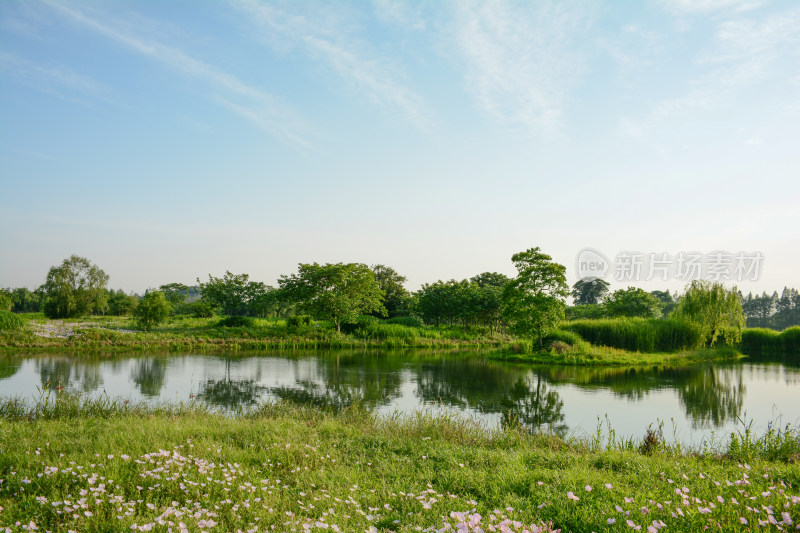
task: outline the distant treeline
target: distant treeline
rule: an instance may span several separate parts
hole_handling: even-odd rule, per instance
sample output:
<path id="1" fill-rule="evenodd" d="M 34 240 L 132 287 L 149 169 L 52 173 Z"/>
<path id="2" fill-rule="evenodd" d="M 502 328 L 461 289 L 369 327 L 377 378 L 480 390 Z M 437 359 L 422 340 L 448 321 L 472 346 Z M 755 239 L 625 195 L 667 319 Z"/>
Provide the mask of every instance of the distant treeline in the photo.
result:
<path id="1" fill-rule="evenodd" d="M 743 311 L 746 317 L 748 327 L 756 327 L 782 330 L 793 326 L 800 325 L 800 294 L 797 289 L 785 287 L 780 296 L 776 290 L 771 296 L 765 292 L 761 295 L 749 293 L 746 297 L 740 293 Z"/>

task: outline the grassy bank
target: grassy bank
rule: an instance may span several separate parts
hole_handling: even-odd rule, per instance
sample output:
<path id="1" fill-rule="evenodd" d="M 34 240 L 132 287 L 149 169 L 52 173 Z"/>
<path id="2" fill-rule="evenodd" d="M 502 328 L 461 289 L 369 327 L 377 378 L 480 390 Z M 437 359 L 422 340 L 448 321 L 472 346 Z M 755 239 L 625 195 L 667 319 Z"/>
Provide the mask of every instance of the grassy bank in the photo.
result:
<path id="1" fill-rule="evenodd" d="M 800 363 L 800 327 L 796 326 L 779 332 L 775 330 L 762 328 L 748 328 L 743 331 L 741 346 L 741 350 L 753 360 L 757 360 L 781 358 L 789 362 Z"/>
<path id="2" fill-rule="evenodd" d="M 730 347 L 706 348 L 676 352 L 662 352 L 648 353 L 634 352 L 601 346 L 591 346 L 587 349 L 574 346 L 563 351 L 553 349 L 538 351 L 500 351 L 492 353 L 489 357 L 495 360 L 555 365 L 584 366 L 663 366 L 682 365 L 707 362 L 732 361 L 746 357 L 736 349 Z"/>
<path id="3" fill-rule="evenodd" d="M 436 327 L 425 326 L 417 327 L 386 323 L 374 323 L 354 328 L 347 334 L 337 332 L 331 323 L 319 322 L 309 325 L 290 327 L 283 319 L 245 319 L 242 326 L 229 327 L 219 318 L 208 319 L 175 317 L 165 324 L 149 331 L 139 330 L 129 317 L 94 317 L 78 320 L 54 321 L 35 315 L 27 318 L 27 326 L 21 331 L 0 332 L 0 350 L 55 349 L 90 350 L 169 350 L 176 351 L 284 349 L 357 348 L 448 348 L 471 347 L 495 348 L 508 345 L 514 338 L 498 335 L 490 335 L 486 328 Z"/>
<path id="4" fill-rule="evenodd" d="M 420 414 L 408 419 L 379 419 L 355 409 L 337 415 L 282 404 L 268 405 L 249 415 L 222 417 L 188 406 L 153 409 L 99 400 L 87 402 L 64 397 L 60 402 L 28 407 L 12 401 L 0 404 L 0 525 L 19 531 L 22 524 L 52 531 L 166 530 L 179 531 L 298 531 L 320 529 L 332 531 L 432 531 L 464 522 L 468 532 L 505 522 L 508 531 L 535 531 L 530 525 L 567 531 L 628 531 L 633 526 L 665 525 L 670 530 L 759 530 L 759 523 L 796 521 L 800 518 L 798 436 L 795 432 L 774 432 L 759 440 L 745 433 L 721 445 L 719 452 L 697 455 L 649 441 L 609 442 L 605 436 L 579 441 L 529 435 L 515 430 L 493 430 L 461 420 Z"/>

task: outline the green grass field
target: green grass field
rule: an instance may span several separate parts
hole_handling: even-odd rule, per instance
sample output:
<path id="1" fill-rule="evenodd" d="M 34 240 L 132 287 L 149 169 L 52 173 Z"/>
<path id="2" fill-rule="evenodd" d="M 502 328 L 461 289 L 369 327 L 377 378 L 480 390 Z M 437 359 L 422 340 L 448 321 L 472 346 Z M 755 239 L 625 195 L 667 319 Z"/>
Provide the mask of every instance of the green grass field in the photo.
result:
<path id="1" fill-rule="evenodd" d="M 761 530 L 760 526 L 778 523 L 791 530 L 800 518 L 798 433 L 774 432 L 759 440 L 746 434 L 699 455 L 652 442 L 650 447 L 632 441 L 610 442 L 605 434 L 578 441 L 511 430 L 491 430 L 472 422 L 422 413 L 406 419 L 377 418 L 357 409 L 337 414 L 283 404 L 267 405 L 251 414 L 228 418 L 190 406 L 151 409 L 101 400 L 66 399 L 30 407 L 10 400 L 0 404 L 0 529 L 22 530 L 23 525 L 43 531 L 397 531 L 548 531 L 618 531 L 667 527 L 666 531 Z"/>

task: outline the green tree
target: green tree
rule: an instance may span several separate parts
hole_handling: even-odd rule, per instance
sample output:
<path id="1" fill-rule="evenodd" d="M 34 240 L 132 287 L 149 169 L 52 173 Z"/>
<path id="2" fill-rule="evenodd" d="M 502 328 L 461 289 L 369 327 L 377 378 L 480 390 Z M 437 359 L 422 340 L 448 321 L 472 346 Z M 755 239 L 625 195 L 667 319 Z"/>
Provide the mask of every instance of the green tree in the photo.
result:
<path id="1" fill-rule="evenodd" d="M 226 316 L 248 315 L 250 303 L 266 290 L 266 286 L 262 283 L 249 281 L 249 274 L 236 275 L 227 270 L 222 278 L 212 277 L 209 273 L 209 281 L 205 283 L 200 282 L 199 277 L 197 280 L 202 294 L 201 299 L 211 305 L 220 307 Z"/>
<path id="2" fill-rule="evenodd" d="M 11 297 L 4 291 L 0 289 L 0 311 L 11 311 L 13 306 L 13 302 Z"/>
<path id="3" fill-rule="evenodd" d="M 176 308 L 185 302 L 188 294 L 189 288 L 187 285 L 175 282 L 159 286 L 159 290 L 163 292 L 168 301 L 173 308 Z"/>
<path id="4" fill-rule="evenodd" d="M 385 316 L 386 312 L 383 302 L 384 293 L 380 288 L 371 269 L 366 265 L 359 263 L 341 263 L 320 265 L 316 263 L 302 264 L 298 264 L 298 273 L 290 276 L 280 276 L 279 285 L 288 299 L 297 303 L 299 309 L 318 318 L 332 320 L 340 333 L 342 321 L 353 321 L 360 314 L 378 312 Z"/>
<path id="5" fill-rule="evenodd" d="M 133 311 L 134 318 L 139 326 L 146 330 L 150 330 L 154 326 L 163 323 L 168 318 L 170 311 L 170 305 L 164 293 L 160 291 L 147 291 L 144 296 L 140 299 Z"/>
<path id="6" fill-rule="evenodd" d="M 378 264 L 371 267 L 379 287 L 384 293 L 384 306 L 388 317 L 407 316 L 409 309 L 409 300 L 410 296 L 404 285 L 408 278 L 401 275 L 392 268 L 384 265 Z"/>
<path id="7" fill-rule="evenodd" d="M 662 316 L 666 317 L 668 315 L 677 307 L 677 302 L 669 291 L 662 291 L 657 290 L 649 292 L 654 296 L 662 303 Z"/>
<path id="8" fill-rule="evenodd" d="M 109 277 L 105 272 L 85 258 L 73 255 L 63 261 L 61 265 L 50 268 L 45 282 L 42 288 L 46 298 L 44 309 L 45 314 L 51 318 L 67 318 L 81 316 L 95 312 L 103 312 L 106 306 L 107 298 L 107 292 L 106 287 Z"/>
<path id="9" fill-rule="evenodd" d="M 479 320 L 490 329 L 490 334 L 495 330 L 504 326 L 503 317 L 503 292 L 510 279 L 504 274 L 493 272 L 484 272 L 473 277 L 469 280 L 475 285 L 477 292 L 477 297 L 475 301 L 476 309 L 476 314 Z"/>
<path id="10" fill-rule="evenodd" d="M 606 310 L 606 314 L 611 317 L 632 317 L 657 318 L 662 316 L 662 304 L 658 298 L 640 288 L 629 287 L 626 289 L 620 289 L 611 294 L 603 304 Z"/>
<path id="11" fill-rule="evenodd" d="M 722 336 L 726 344 L 731 345 L 738 344 L 741 340 L 742 330 L 745 326 L 745 317 L 740 299 L 736 289 L 726 289 L 723 284 L 706 281 L 694 281 L 687 286 L 685 294 L 681 297 L 673 316 L 690 320 L 700 325 L 705 344 L 710 347 L 714 346 L 718 338 Z"/>
<path id="12" fill-rule="evenodd" d="M 566 270 L 564 266 L 554 262 L 550 256 L 541 252 L 539 246 L 513 255 L 512 260 L 518 272 L 517 277 L 509 282 L 504 289 L 503 298 L 505 309 L 504 314 L 514 331 L 522 335 L 537 336 L 540 348 L 544 334 L 564 317 L 565 300 L 569 292 L 565 274 Z"/>
<path id="13" fill-rule="evenodd" d="M 121 316 L 129 314 L 135 307 L 137 303 L 137 299 L 135 296 L 127 295 L 121 289 L 116 291 L 110 290 L 108 298 L 107 307 L 108 313 L 115 316 Z"/>
<path id="14" fill-rule="evenodd" d="M 610 284 L 606 281 L 599 278 L 588 280 L 578 280 L 573 286 L 571 294 L 576 305 L 598 304 L 603 300 L 609 291 Z"/>

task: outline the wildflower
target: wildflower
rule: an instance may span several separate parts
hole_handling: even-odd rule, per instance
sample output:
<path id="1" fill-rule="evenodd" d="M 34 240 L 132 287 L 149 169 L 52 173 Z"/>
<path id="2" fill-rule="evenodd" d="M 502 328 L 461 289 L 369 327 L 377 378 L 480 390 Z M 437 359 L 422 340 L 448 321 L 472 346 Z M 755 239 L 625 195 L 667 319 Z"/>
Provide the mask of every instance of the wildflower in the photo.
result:
<path id="1" fill-rule="evenodd" d="M 605 486 L 607 489 L 612 489 L 613 487 L 613 485 L 609 483 L 606 483 Z"/>
<path id="2" fill-rule="evenodd" d="M 585 489 L 587 492 L 591 492 L 593 490 L 591 486 L 586 484 Z"/>
<path id="3" fill-rule="evenodd" d="M 567 493 L 568 498 L 572 500 L 578 501 L 580 498 L 576 496 L 575 495 L 574 493 L 570 491 L 570 492 Z"/>

